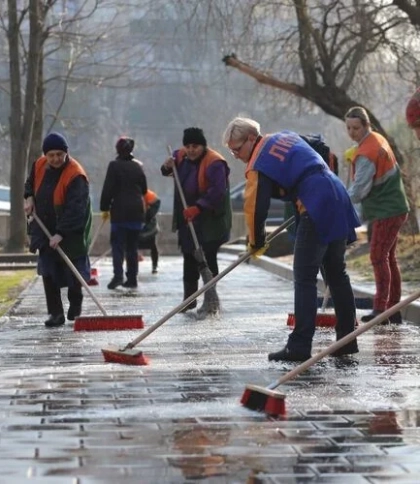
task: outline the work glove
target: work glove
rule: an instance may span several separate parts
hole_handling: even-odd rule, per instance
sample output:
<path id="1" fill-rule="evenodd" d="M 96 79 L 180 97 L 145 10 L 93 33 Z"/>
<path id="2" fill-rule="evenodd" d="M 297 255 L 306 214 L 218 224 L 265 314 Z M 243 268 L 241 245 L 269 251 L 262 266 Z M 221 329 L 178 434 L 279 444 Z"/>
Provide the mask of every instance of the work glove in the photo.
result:
<path id="1" fill-rule="evenodd" d="M 108 211 L 103 211 L 105 212 L 101 212 L 101 217 L 104 222 L 107 222 L 105 221 L 109 220 L 110 216 L 110 212 Z"/>
<path id="2" fill-rule="evenodd" d="M 266 242 L 263 246 L 259 247 L 255 247 L 254 245 L 250 244 L 247 245 L 247 251 L 250 252 L 253 259 L 256 259 L 261 256 L 266 252 L 269 247 L 269 244 L 267 243 Z"/>
<path id="3" fill-rule="evenodd" d="M 199 207 L 195 205 L 194 206 L 190 206 L 184 209 L 183 212 L 184 219 L 188 222 L 191 222 L 199 215 L 201 211 Z"/>

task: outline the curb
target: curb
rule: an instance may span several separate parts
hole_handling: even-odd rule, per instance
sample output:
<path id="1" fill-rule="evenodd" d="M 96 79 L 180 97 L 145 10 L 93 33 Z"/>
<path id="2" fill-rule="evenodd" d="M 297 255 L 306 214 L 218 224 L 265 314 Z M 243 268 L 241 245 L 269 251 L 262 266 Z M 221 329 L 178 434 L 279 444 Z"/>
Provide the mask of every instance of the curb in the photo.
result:
<path id="1" fill-rule="evenodd" d="M 285 279 L 293 281 L 293 270 L 291 266 L 266 256 L 261 256 L 255 259 L 250 258 L 250 264 L 260 268 Z M 420 303 L 413 302 L 407 305 L 401 312 L 404 320 L 416 325 L 420 326 Z M 352 285 L 352 286 L 355 297 L 368 297 L 373 298 L 374 292 L 357 285 Z M 226 246 L 221 247 L 221 252 L 232 254 L 237 254 L 245 252 L 245 246 L 236 245 Z M 324 284 L 322 278 L 318 277 L 318 289 L 321 294 L 324 292 Z"/>

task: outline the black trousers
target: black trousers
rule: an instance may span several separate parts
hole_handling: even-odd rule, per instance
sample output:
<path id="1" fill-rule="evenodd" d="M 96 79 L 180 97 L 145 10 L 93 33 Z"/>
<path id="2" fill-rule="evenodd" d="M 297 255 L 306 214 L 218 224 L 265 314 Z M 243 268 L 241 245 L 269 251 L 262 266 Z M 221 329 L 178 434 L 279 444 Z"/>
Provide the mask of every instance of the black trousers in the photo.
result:
<path id="1" fill-rule="evenodd" d="M 51 277 L 47 276 L 48 277 L 43 276 L 43 282 L 48 314 L 54 316 L 64 314 L 64 311 L 61 296 L 61 289 L 56 284 Z M 83 299 L 82 289 L 79 281 L 75 278 L 71 287 L 68 287 L 67 294 L 68 300 L 71 306 L 81 306 Z"/>
<path id="2" fill-rule="evenodd" d="M 183 253 L 183 278 L 184 282 L 190 283 L 194 283 L 198 281 L 200 277 L 200 275 L 198 267 L 198 263 L 193 253 Z M 217 259 L 217 255 L 221 244 L 217 241 L 204 244 L 202 246 L 203 251 L 209 268 L 213 276 L 218 275 L 219 271 Z"/>

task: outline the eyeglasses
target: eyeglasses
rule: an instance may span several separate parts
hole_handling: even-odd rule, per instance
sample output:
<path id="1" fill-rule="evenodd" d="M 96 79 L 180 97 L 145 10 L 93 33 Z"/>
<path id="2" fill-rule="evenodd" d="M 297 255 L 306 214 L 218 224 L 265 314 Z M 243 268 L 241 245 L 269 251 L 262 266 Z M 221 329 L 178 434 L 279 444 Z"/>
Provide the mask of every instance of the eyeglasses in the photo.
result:
<path id="1" fill-rule="evenodd" d="M 248 140 L 248 137 L 241 145 L 235 148 L 230 148 L 230 151 L 232 155 L 239 155 L 240 152 L 242 148 Z"/>

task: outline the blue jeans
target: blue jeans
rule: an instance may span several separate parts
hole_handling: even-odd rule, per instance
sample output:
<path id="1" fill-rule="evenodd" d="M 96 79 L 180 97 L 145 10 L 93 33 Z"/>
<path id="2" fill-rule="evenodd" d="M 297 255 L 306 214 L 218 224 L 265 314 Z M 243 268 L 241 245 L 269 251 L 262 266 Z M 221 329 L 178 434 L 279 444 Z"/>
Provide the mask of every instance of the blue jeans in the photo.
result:
<path id="1" fill-rule="evenodd" d="M 346 267 L 345 260 L 346 240 L 339 240 L 325 244 L 321 243 L 314 224 L 307 213 L 303 213 L 300 218 L 296 233 L 296 237 L 294 249 L 294 260 L 295 320 L 295 326 L 293 331 L 289 336 L 287 347 L 292 351 L 307 355 L 311 353 L 313 336 L 315 331 L 317 308 L 317 276 L 322 265 L 324 271 L 326 282 L 330 290 L 331 297 L 333 301 L 337 319 L 336 332 L 337 340 L 354 330 L 356 311 L 354 297 Z"/>

